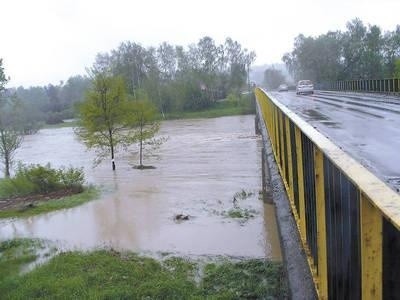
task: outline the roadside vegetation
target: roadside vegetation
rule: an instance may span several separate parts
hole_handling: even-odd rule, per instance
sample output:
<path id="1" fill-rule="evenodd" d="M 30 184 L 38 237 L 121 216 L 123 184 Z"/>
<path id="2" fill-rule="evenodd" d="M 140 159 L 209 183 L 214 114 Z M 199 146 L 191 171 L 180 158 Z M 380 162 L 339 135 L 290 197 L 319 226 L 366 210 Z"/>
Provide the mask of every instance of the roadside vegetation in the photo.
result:
<path id="1" fill-rule="evenodd" d="M 84 174 L 82 169 L 74 168 L 64 168 L 54 169 L 48 164 L 44 166 L 39 165 L 19 166 L 14 177 L 5 178 L 0 180 L 0 218 L 29 216 L 60 209 L 67 208 L 79 205 L 96 197 L 97 191 L 92 187 L 84 187 Z"/>
<path id="2" fill-rule="evenodd" d="M 287 298 L 287 286 L 282 263 L 267 261 L 263 259 L 255 259 L 236 261 L 221 258 L 211 262 L 209 258 L 193 260 L 185 258 L 167 256 L 160 260 L 142 256 L 129 252 L 119 252 L 112 250 L 99 250 L 91 252 L 71 252 L 61 253 L 27 273 L 20 273 L 26 263 L 32 263 L 37 257 L 33 249 L 42 246 L 36 241 L 22 240 L 0 242 L 0 291 L 3 298 L 10 299 L 34 299 L 43 298 L 74 299 L 78 298 L 93 299 L 103 298 L 114 299 L 128 298 L 137 299 L 282 299 Z"/>

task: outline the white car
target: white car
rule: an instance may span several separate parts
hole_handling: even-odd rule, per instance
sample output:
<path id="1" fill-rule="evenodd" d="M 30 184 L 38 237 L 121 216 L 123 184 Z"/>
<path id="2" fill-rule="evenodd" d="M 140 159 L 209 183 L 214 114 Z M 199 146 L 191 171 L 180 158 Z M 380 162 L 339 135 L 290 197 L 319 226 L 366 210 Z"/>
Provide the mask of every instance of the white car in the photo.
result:
<path id="1" fill-rule="evenodd" d="M 296 93 L 297 95 L 302 94 L 313 94 L 314 92 L 314 88 L 313 83 L 309 80 L 301 80 L 297 83 L 296 88 Z"/>
<path id="2" fill-rule="evenodd" d="M 288 91 L 288 85 L 286 84 L 281 84 L 280 86 L 279 84 L 278 91 L 280 92 L 284 91 Z"/>

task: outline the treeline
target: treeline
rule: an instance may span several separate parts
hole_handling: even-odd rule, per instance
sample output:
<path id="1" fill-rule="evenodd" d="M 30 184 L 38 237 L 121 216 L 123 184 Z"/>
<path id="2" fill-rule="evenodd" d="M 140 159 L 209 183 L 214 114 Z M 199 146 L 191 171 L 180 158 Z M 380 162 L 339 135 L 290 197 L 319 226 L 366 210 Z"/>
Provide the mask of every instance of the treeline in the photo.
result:
<path id="1" fill-rule="evenodd" d="M 42 123 L 51 124 L 61 123 L 65 119 L 73 118 L 75 113 L 74 105 L 82 100 L 86 91 L 90 87 L 91 81 L 89 77 L 79 75 L 70 77 L 65 83 L 61 82 L 57 85 L 50 84 L 41 88 L 40 86 L 27 88 L 21 87 L 7 90 L 7 95 L 19 108 L 19 115 L 21 119 L 20 124 L 24 126 L 25 133 L 33 133 Z"/>
<path id="2" fill-rule="evenodd" d="M 400 75 L 400 25 L 393 31 L 382 32 L 381 28 L 376 25 L 364 25 L 362 21 L 357 18 L 347 23 L 345 32 L 337 31 L 331 31 L 316 37 L 307 37 L 301 34 L 295 38 L 294 47 L 293 51 L 284 55 L 282 59 L 293 76 L 295 80 L 304 79 L 310 79 L 317 83 L 324 83 L 339 80 L 362 79 L 387 78 Z"/>
<path id="3" fill-rule="evenodd" d="M 197 43 L 185 48 L 181 46 L 175 46 L 165 42 L 156 47 L 144 47 L 134 42 L 122 42 L 118 48 L 106 53 L 98 53 L 91 69 L 107 73 L 112 76 L 121 76 L 125 83 L 128 93 L 135 99 L 152 101 L 156 106 L 161 114 L 190 110 L 199 110 L 207 108 L 217 100 L 225 98 L 230 92 L 239 95 L 240 90 L 246 87 L 250 66 L 255 58 L 255 53 L 244 48 L 240 43 L 227 37 L 223 44 L 216 44 L 211 37 L 203 37 Z M 53 124 L 60 123 L 63 119 L 73 118 L 76 110 L 74 105 L 83 100 L 86 92 L 90 87 L 93 77 L 89 76 L 72 76 L 65 82 L 61 82 L 57 85 L 50 84 L 43 87 L 38 86 L 28 88 L 20 87 L 7 90 L 7 96 L 20 104 L 20 113 L 23 120 L 26 133 L 34 132 L 42 123 Z"/>
<path id="4" fill-rule="evenodd" d="M 255 58 L 255 53 L 242 47 L 240 43 L 227 37 L 224 44 L 217 45 L 211 37 L 202 37 L 197 44 L 192 44 L 186 49 L 181 46 L 175 46 L 165 42 L 156 47 L 145 48 L 139 44 L 132 42 L 122 42 L 118 48 L 108 53 L 97 54 L 93 68 L 102 72 L 106 72 L 114 76 L 120 76 L 124 79 L 128 92 L 136 99 L 148 99 L 154 103 L 161 113 L 174 112 L 188 110 L 200 110 L 208 107 L 218 99 L 224 98 L 230 93 L 238 94 L 241 89 L 245 87 L 248 82 L 248 75 L 250 67 Z"/>

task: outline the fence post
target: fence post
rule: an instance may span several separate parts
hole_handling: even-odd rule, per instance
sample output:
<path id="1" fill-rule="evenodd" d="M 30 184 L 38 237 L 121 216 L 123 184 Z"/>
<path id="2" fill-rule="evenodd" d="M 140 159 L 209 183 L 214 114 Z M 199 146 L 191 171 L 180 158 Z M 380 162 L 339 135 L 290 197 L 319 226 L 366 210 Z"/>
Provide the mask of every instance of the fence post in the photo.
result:
<path id="1" fill-rule="evenodd" d="M 279 112 L 279 127 L 280 133 L 279 131 L 280 145 L 280 164 L 281 172 L 283 179 L 283 181 L 287 184 L 286 180 L 285 163 L 285 155 L 284 150 L 285 148 L 284 143 L 285 143 L 283 131 L 284 115 L 280 110 Z"/>
<path id="2" fill-rule="evenodd" d="M 279 110 L 276 106 L 275 108 L 275 130 L 276 142 L 275 149 L 276 157 L 279 168 L 282 166 L 280 166 L 281 158 L 280 139 L 280 134 L 281 134 L 279 130 L 280 124 Z"/>
<path id="3" fill-rule="evenodd" d="M 317 233 L 318 262 L 318 290 L 320 299 L 324 300 L 328 298 L 328 286 L 327 263 L 326 232 L 326 218 L 325 201 L 324 180 L 323 157 L 323 153 L 316 146 L 314 151 L 315 173 L 315 185 L 316 199 Z"/>
<path id="4" fill-rule="evenodd" d="M 301 237 L 303 241 L 303 244 L 305 244 L 307 240 L 306 225 L 306 211 L 305 207 L 304 188 L 304 184 L 303 161 L 303 156 L 301 136 L 301 131 L 296 125 L 295 128 L 296 150 L 297 156 L 297 160 L 298 182 L 299 204 L 299 210 L 300 227 Z"/>
<path id="5" fill-rule="evenodd" d="M 362 193 L 360 193 L 360 208 L 361 222 L 360 226 L 361 232 L 361 265 L 362 299 L 382 299 L 382 221 L 382 215 L 370 202 L 368 198 Z"/>
<path id="6" fill-rule="evenodd" d="M 290 125 L 290 121 L 289 118 L 286 118 L 286 127 L 285 125 L 286 131 L 286 140 L 287 146 L 288 166 L 288 175 L 289 180 L 288 184 L 290 200 L 292 204 L 293 207 L 294 205 L 294 193 L 293 172 L 293 167 L 292 154 L 291 156 L 292 151 L 292 147 L 295 145 L 291 145 Z"/>

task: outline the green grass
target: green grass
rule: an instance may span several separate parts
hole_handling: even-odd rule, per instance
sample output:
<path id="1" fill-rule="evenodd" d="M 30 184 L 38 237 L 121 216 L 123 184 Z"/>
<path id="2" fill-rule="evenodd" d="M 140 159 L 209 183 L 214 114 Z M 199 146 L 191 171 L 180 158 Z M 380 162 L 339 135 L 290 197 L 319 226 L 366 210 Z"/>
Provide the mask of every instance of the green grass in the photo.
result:
<path id="1" fill-rule="evenodd" d="M 73 120 L 75 121 L 59 123 L 55 124 L 46 124 L 41 128 L 46 129 L 62 128 L 69 127 L 76 127 L 78 125 L 78 121 L 77 120 Z"/>
<path id="2" fill-rule="evenodd" d="M 22 267 L 27 264 L 35 261 L 37 257 L 36 252 L 36 248 L 42 247 L 41 243 L 37 240 L 23 239 L 16 239 L 12 240 L 6 241 L 0 243 L 0 282 L 8 278 L 18 275 Z"/>
<path id="3" fill-rule="evenodd" d="M 236 102 L 224 100 L 225 101 L 220 101 L 215 103 L 211 108 L 205 110 L 197 111 L 178 112 L 170 113 L 166 114 L 166 119 L 182 119 L 205 118 L 212 118 L 226 116 L 239 115 L 254 114 L 255 110 L 250 100 L 243 100 Z"/>
<path id="4" fill-rule="evenodd" d="M 206 299 L 280 299 L 287 298 L 287 290 L 282 263 L 268 261 L 261 259 L 244 260 L 237 262 L 226 260 L 213 263 L 208 263 L 175 257 L 161 261 L 131 253 L 121 253 L 110 250 L 100 250 L 92 252 L 72 252 L 62 253 L 54 257 L 48 262 L 23 275 L 14 270 L 4 274 L 0 284 L 0 295 L 5 299 Z M 5 242 L 0 244 L 0 260 L 5 268 L 9 270 L 18 268 L 21 264 L 12 259 L 16 255 L 4 256 L 2 249 Z"/>
<path id="5" fill-rule="evenodd" d="M 94 199 L 99 196 L 99 191 L 93 187 L 90 187 L 86 189 L 85 188 L 84 192 L 70 196 L 54 200 L 50 200 L 36 203 L 32 208 L 10 210 L 0 211 L 0 218 L 23 217 L 27 217 L 40 214 L 45 213 L 56 210 L 64 209 L 73 207 L 77 206 Z"/>

